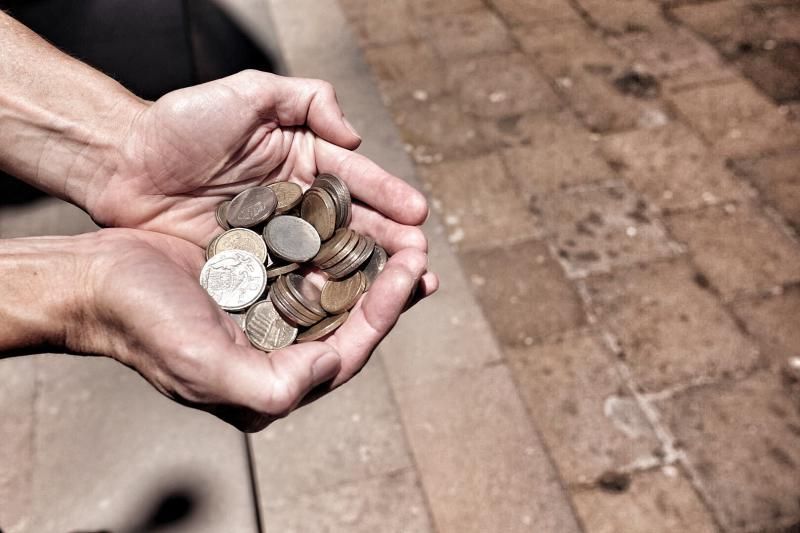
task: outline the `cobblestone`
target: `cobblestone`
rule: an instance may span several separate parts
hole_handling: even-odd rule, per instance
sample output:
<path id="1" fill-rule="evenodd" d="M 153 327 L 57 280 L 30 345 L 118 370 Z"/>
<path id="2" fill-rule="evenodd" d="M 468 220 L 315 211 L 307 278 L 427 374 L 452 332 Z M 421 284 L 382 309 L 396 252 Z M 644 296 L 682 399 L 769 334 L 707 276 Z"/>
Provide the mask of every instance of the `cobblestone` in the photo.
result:
<path id="1" fill-rule="evenodd" d="M 774 366 L 783 368 L 791 358 L 796 358 L 800 356 L 800 330 L 797 326 L 797 318 L 800 314 L 800 287 L 793 286 L 778 294 L 767 297 L 742 300 L 735 303 L 734 312 L 742 321 L 746 329 L 759 343 L 764 354 L 769 357 Z"/>
<path id="2" fill-rule="evenodd" d="M 371 64 L 379 86 L 385 98 L 393 101 L 414 99 L 414 97 L 427 99 L 439 96 L 444 90 L 444 64 L 428 44 L 415 42 L 365 49 L 366 58 Z"/>
<path id="3" fill-rule="evenodd" d="M 735 172 L 748 180 L 759 192 L 765 201 L 774 207 L 796 231 L 800 233 L 800 182 L 796 179 L 800 168 L 800 154 L 797 150 L 753 160 L 741 160 L 734 162 L 733 167 Z"/>
<path id="4" fill-rule="evenodd" d="M 430 41 L 442 57 L 446 59 L 455 59 L 490 53 L 508 52 L 513 48 L 514 44 L 506 27 L 503 23 L 493 12 L 485 9 L 452 14 L 445 17 L 439 17 L 431 19 L 426 28 L 426 32 L 430 37 Z"/>

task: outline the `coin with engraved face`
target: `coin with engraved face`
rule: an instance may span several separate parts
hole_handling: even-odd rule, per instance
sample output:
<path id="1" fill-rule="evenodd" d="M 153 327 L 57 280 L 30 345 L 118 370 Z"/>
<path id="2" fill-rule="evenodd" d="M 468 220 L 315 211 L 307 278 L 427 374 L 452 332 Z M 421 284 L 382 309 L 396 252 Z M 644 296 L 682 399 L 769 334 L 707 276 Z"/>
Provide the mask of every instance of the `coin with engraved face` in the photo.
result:
<path id="1" fill-rule="evenodd" d="M 235 228 L 227 231 L 218 236 L 214 242 L 214 247 L 210 255 L 212 256 L 224 251 L 234 249 L 246 251 L 251 253 L 267 264 L 269 264 L 269 258 L 266 245 L 261 235 L 248 229 L 242 228 Z"/>
<path id="2" fill-rule="evenodd" d="M 231 227 L 242 227 L 249 228 L 260 224 L 266 221 L 275 211 L 278 201 L 274 191 L 266 187 L 260 186 L 250 188 L 243 191 L 233 198 L 227 208 L 226 213 L 227 221 Z"/>
<path id="3" fill-rule="evenodd" d="M 283 319 L 270 301 L 266 300 L 257 303 L 248 310 L 245 320 L 245 333 L 252 344 L 257 348 L 263 351 L 274 351 L 290 345 L 295 340 L 298 330 Z"/>
<path id="4" fill-rule="evenodd" d="M 267 285 L 266 269 L 263 263 L 255 256 L 248 252 L 240 250 L 228 250 L 219 253 L 208 260 L 201 271 L 200 283 L 223 310 L 234 311 L 245 309 L 254 303 L 263 293 Z"/>
<path id="5" fill-rule="evenodd" d="M 301 202 L 303 198 L 303 191 L 301 187 L 295 183 L 283 181 L 270 184 L 266 186 L 274 192 L 277 198 L 277 206 L 275 211 L 275 215 L 281 215 L 289 212 L 298 206 Z"/>

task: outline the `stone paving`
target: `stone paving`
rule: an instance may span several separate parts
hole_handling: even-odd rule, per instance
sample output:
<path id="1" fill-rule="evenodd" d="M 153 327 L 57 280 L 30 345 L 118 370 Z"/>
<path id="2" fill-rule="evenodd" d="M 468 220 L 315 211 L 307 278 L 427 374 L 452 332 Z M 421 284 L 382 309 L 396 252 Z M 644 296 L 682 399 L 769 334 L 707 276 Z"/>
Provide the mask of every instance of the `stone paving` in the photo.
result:
<path id="1" fill-rule="evenodd" d="M 800 315 L 800 184 L 800 3 L 789 0 L 546 0 L 396 1 L 340 0 L 419 175 L 502 351 L 502 358 L 526 407 L 521 413 L 481 410 L 488 418 L 522 416 L 532 421 L 584 531 L 795 531 L 800 525 L 800 389 L 797 376 Z M 439 531 L 481 530 L 438 518 L 435 492 L 425 483 L 427 462 L 419 462 L 424 487 Z M 482 401 L 472 401 L 456 417 L 472 421 Z M 509 525 L 498 518 L 496 532 L 525 530 L 525 523 Z M 491 364 L 481 371 L 488 381 L 497 372 Z M 497 440 L 526 437 L 499 432 Z M 448 509 L 472 517 L 471 508 Z"/>

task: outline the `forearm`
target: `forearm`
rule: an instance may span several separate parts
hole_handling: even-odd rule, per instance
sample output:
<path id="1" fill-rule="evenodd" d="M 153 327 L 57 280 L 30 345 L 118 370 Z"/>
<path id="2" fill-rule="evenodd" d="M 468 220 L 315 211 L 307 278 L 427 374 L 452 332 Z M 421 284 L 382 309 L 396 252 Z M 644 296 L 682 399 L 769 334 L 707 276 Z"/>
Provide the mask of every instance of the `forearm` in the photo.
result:
<path id="1" fill-rule="evenodd" d="M 82 249 L 80 237 L 48 237 L 0 240 L 0 357 L 55 348 L 70 351 L 81 351 L 81 347 L 75 344 L 76 330 L 80 328 L 86 309 L 82 304 L 90 290 L 87 284 L 85 263 L 76 251 Z"/>
<path id="2" fill-rule="evenodd" d="M 0 10 L 0 169 L 50 193 L 82 206 L 86 205 L 88 191 L 113 175 L 118 164 L 120 146 L 132 121 L 144 103 L 115 81 L 90 67 L 60 52 Z"/>

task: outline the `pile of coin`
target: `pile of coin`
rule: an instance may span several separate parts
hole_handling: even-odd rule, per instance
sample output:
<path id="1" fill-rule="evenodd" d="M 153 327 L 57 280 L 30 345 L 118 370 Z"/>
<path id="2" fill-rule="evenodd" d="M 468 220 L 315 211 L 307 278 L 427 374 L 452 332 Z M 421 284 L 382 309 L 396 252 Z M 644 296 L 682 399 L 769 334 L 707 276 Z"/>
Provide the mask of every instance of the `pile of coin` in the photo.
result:
<path id="1" fill-rule="evenodd" d="M 201 272 L 200 283 L 217 303 L 241 326 L 253 346 L 268 353 L 296 342 L 317 340 L 331 333 L 346 321 L 349 311 L 369 288 L 388 260 L 387 252 L 370 238 L 346 227 L 350 223 L 352 202 L 349 190 L 341 179 L 331 174 L 320 174 L 305 193 L 299 185 L 288 182 L 252 187 L 221 203 L 216 210 L 217 222 L 225 231 L 210 241 L 206 251 L 207 260 Z M 314 266 L 329 278 L 320 289 L 303 276 Z"/>

